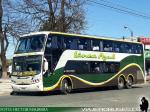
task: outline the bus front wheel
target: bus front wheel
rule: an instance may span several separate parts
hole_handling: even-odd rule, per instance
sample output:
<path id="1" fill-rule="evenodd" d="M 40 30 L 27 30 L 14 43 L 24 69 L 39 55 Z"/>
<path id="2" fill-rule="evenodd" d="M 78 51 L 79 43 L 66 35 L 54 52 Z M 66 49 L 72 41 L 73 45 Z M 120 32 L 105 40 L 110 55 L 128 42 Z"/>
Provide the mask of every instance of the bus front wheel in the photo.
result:
<path id="1" fill-rule="evenodd" d="M 125 86 L 125 81 L 123 77 L 119 77 L 118 80 L 118 84 L 117 85 L 118 89 L 123 89 Z"/>
<path id="2" fill-rule="evenodd" d="M 70 80 L 64 79 L 62 82 L 61 87 L 61 91 L 63 94 L 67 94 L 71 92 L 72 90 L 72 88 Z"/>
<path id="3" fill-rule="evenodd" d="M 14 91 L 10 92 L 10 95 L 19 95 L 19 93 Z"/>

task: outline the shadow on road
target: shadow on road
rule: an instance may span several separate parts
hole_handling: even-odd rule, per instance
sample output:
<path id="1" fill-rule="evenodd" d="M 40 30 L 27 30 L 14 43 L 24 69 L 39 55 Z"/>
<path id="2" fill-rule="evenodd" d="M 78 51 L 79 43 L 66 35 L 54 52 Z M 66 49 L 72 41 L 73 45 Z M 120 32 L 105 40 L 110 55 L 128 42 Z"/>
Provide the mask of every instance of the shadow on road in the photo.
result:
<path id="1" fill-rule="evenodd" d="M 98 92 L 111 91 L 109 90 L 113 91 L 111 90 L 119 91 L 119 89 L 117 87 L 113 86 L 111 87 L 103 87 L 95 88 L 91 88 L 81 89 L 75 90 L 71 93 L 75 94 L 73 93 L 79 93 L 92 92 L 96 92 L 100 91 Z M 143 88 L 139 86 L 135 86 L 130 89 L 132 89 Z M 128 90 L 126 89 L 121 89 L 124 90 Z M 121 91 L 121 90 L 120 89 L 120 91 Z"/>
<path id="2" fill-rule="evenodd" d="M 10 95 L 15 96 L 46 96 L 57 95 L 61 95 L 60 92 L 61 91 L 51 91 L 53 92 L 49 91 L 51 92 L 14 92 L 10 93 Z"/>
<path id="3" fill-rule="evenodd" d="M 12 91 L 11 95 L 16 96 L 44 96 L 59 95 L 66 95 L 64 94 L 63 94 L 59 91 L 51 91 L 47 92 L 19 92 L 15 93 L 17 92 L 13 93 Z M 111 90 L 120 91 L 122 90 L 118 90 L 117 87 L 100 87 L 98 88 L 91 88 L 81 89 L 77 89 L 73 90 L 70 94 L 86 93 L 91 92 L 98 92 L 111 91 L 109 90 L 113 91 Z M 143 88 L 139 86 L 134 86 L 130 89 L 134 89 Z M 131 90 L 129 89 L 122 89 L 125 90 Z"/>

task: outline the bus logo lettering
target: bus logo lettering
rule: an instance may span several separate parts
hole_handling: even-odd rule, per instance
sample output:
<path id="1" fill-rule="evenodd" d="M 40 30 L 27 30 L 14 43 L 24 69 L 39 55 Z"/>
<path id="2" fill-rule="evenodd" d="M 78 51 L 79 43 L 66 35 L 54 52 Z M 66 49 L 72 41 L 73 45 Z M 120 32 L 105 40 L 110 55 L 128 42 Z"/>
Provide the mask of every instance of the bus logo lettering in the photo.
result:
<path id="1" fill-rule="evenodd" d="M 74 58 L 88 58 L 101 59 L 104 61 L 108 60 L 109 59 L 115 59 L 115 54 L 114 53 L 110 55 L 106 55 L 105 53 L 100 53 L 99 55 L 88 53 L 89 54 L 82 53 L 78 51 L 75 51 L 74 54 Z"/>

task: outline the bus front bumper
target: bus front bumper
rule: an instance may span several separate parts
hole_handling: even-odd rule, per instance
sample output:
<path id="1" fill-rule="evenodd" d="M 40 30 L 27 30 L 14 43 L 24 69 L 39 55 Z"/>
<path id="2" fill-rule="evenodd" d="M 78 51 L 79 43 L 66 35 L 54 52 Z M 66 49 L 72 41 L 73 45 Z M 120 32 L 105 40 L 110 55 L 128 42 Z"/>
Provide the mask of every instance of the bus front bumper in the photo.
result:
<path id="1" fill-rule="evenodd" d="M 36 92 L 43 91 L 43 85 L 42 87 L 41 83 L 36 83 L 38 84 L 25 85 L 21 85 L 11 84 L 12 88 L 14 92 Z"/>

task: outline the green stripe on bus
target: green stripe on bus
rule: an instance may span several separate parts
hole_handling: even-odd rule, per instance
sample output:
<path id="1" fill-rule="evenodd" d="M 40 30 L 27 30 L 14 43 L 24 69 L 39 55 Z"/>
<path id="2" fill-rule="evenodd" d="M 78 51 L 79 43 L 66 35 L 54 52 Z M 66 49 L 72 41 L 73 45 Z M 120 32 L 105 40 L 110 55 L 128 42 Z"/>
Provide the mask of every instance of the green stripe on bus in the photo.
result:
<path id="1" fill-rule="evenodd" d="M 109 79 L 115 75 L 117 73 L 108 73 L 98 74 L 94 74 L 90 73 L 92 74 L 80 74 L 74 75 L 82 79 L 89 81 L 89 82 L 98 83 L 105 81 Z M 44 87 L 48 87 L 52 86 L 57 83 L 60 78 L 64 73 L 64 68 L 60 68 L 60 69 L 55 70 L 53 74 L 48 77 L 44 78 L 43 79 L 43 83 Z M 143 57 L 143 55 L 141 56 L 129 56 L 123 59 L 120 63 L 120 70 L 121 70 L 126 66 L 132 63 L 135 63 L 139 65 L 142 69 L 143 71 L 144 69 L 144 65 L 143 60 L 145 60 L 141 57 Z"/>

